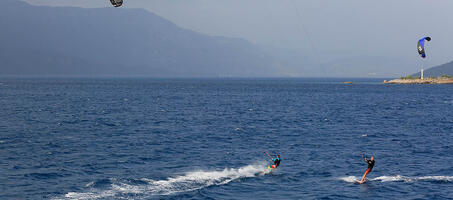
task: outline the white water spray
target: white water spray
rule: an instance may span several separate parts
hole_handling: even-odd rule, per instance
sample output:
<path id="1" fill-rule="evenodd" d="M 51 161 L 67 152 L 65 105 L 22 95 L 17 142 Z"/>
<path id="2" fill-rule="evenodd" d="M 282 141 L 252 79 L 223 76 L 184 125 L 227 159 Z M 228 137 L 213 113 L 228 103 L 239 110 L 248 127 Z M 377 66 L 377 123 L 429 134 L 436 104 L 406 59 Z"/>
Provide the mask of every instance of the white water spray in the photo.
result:
<path id="1" fill-rule="evenodd" d="M 392 182 L 408 182 L 425 181 L 429 182 L 430 181 L 438 181 L 453 182 L 453 176 L 430 176 L 412 177 L 397 175 L 393 176 L 381 176 L 374 178 L 368 178 L 368 181 Z M 360 177 L 352 176 L 349 176 L 345 177 L 340 177 L 339 180 L 342 180 L 346 182 L 353 183 L 354 183 L 360 180 Z"/>
<path id="2" fill-rule="evenodd" d="M 132 185 L 123 181 L 119 181 L 112 179 L 112 183 L 110 188 L 104 190 L 94 189 L 88 192 L 76 193 L 78 192 L 69 192 L 63 197 L 54 199 L 79 199 L 81 200 L 90 199 L 111 198 L 131 194 L 146 197 L 157 195 L 168 195 L 196 190 L 216 185 L 223 185 L 235 180 L 242 178 L 253 177 L 260 176 L 265 168 L 265 164 L 258 164 L 254 165 L 250 165 L 235 169 L 236 168 L 229 168 L 219 171 L 199 171 L 189 172 L 184 175 L 169 178 L 165 180 L 154 180 L 146 178 L 139 179 L 147 184 Z"/>

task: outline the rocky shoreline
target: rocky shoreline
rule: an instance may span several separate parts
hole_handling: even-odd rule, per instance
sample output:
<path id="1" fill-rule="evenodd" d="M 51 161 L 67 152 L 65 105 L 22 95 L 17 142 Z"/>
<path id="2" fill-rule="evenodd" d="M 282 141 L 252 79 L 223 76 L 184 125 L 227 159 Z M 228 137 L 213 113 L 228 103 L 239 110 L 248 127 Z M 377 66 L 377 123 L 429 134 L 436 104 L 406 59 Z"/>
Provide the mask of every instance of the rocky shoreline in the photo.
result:
<path id="1" fill-rule="evenodd" d="M 388 81 L 384 80 L 383 84 L 453 84 L 453 78 L 426 78 L 424 79 L 396 79 Z"/>

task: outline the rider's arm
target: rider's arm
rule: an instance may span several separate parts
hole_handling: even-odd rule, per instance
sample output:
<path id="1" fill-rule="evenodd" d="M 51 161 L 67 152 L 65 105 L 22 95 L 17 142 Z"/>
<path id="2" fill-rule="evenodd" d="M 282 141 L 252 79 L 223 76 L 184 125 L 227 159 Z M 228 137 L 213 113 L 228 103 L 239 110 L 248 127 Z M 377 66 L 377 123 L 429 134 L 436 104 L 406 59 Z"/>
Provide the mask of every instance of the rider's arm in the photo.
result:
<path id="1" fill-rule="evenodd" d="M 368 163 L 368 161 L 364 155 L 363 153 L 362 156 L 364 160 L 364 161 Z"/>

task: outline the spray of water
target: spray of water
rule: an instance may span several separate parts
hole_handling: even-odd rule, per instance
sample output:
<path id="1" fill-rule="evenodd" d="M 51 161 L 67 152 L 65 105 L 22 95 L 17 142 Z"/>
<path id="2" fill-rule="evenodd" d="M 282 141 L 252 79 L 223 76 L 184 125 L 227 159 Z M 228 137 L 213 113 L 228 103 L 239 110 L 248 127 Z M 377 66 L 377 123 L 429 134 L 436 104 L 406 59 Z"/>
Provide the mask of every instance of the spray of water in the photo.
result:
<path id="1" fill-rule="evenodd" d="M 146 178 L 139 179 L 145 184 L 131 184 L 126 181 L 111 179 L 112 183 L 110 188 L 102 190 L 98 189 L 92 189 L 87 192 L 70 192 L 64 195 L 64 197 L 54 199 L 77 199 L 81 200 L 90 199 L 99 199 L 123 197 L 129 195 L 146 197 L 158 195 L 168 195 L 196 190 L 216 185 L 223 185 L 240 178 L 254 177 L 263 175 L 264 164 L 257 164 L 255 165 L 250 165 L 239 168 L 228 168 L 217 171 L 197 171 L 189 172 L 181 176 L 171 177 L 164 180 L 154 180 Z"/>
<path id="2" fill-rule="evenodd" d="M 438 181 L 453 182 L 453 176 L 430 176 L 412 177 L 397 175 L 393 176 L 381 176 L 374 178 L 368 179 L 368 181 L 392 182 L 408 182 L 425 181 L 429 182 L 430 181 Z M 340 177 L 339 180 L 342 180 L 346 182 L 353 183 L 359 181 L 361 177 L 352 176 L 348 176 L 346 177 Z"/>

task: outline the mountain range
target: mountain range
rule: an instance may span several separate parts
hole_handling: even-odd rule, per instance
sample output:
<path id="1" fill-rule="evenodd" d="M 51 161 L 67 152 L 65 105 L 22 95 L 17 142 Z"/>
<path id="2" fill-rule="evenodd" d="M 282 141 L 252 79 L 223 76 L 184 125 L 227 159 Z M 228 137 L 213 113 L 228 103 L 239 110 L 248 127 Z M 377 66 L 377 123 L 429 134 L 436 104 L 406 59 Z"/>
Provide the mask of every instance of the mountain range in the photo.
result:
<path id="1" fill-rule="evenodd" d="M 446 75 L 453 76 L 453 61 L 447 63 L 427 69 L 424 70 L 424 77 L 430 77 L 428 76 L 438 77 L 444 75 Z M 411 76 L 418 77 L 420 76 L 420 72 L 414 74 Z"/>
<path id="2" fill-rule="evenodd" d="M 13 76 L 113 76 L 180 77 L 259 77 L 279 76 L 280 71 L 274 66 L 278 66 L 278 61 L 267 54 L 255 45 L 243 39 L 214 36 L 209 36 L 179 27 L 173 23 L 143 9 L 87 8 L 65 7 L 34 6 L 20 0 L 3 0 L 0 9 L 0 75 Z"/>
<path id="3" fill-rule="evenodd" d="M 295 49 L 285 49 L 255 44 L 243 39 L 208 35 L 182 28 L 172 22 L 143 9 L 133 9 L 61 7 L 41 6 L 32 5 L 20 0 L 2 0 L 0 11 L 0 76 L 82 76 L 95 77 L 102 76 L 125 77 L 279 77 L 388 77 L 400 76 L 397 71 L 413 71 L 412 65 L 406 57 L 373 55 L 365 54 L 361 55 L 351 54 L 346 56 L 337 52 L 306 52 Z M 453 75 L 453 62 L 425 70 L 425 76 Z"/>

